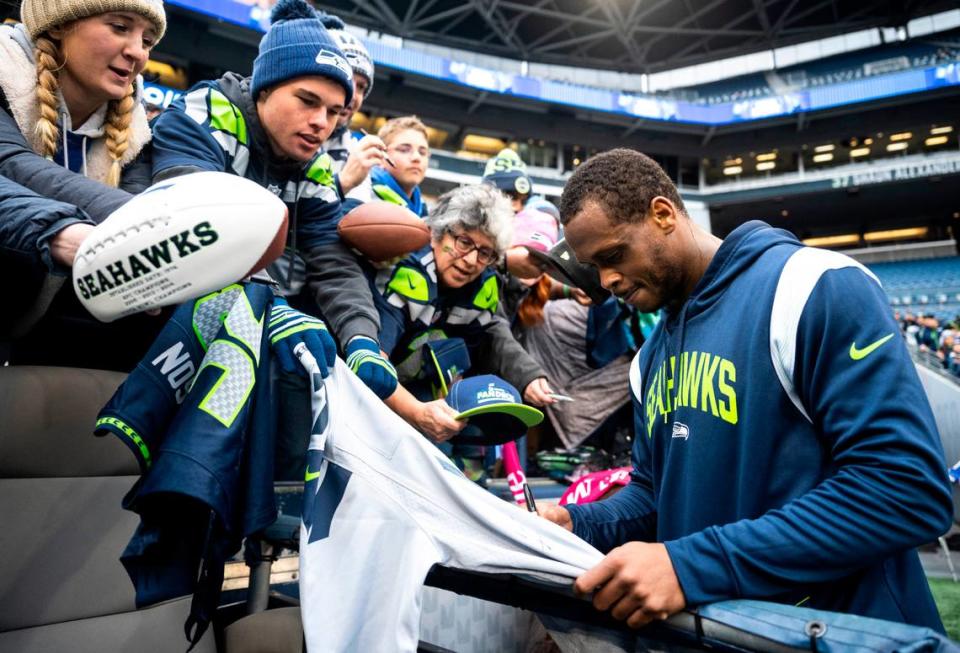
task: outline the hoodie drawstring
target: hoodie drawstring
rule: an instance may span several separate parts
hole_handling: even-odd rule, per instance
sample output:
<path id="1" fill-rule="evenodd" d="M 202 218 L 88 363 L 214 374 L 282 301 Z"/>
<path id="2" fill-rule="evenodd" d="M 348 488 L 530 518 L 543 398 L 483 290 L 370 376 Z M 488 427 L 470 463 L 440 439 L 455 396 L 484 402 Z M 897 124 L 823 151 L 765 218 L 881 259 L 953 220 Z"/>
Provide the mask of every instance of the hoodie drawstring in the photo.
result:
<path id="1" fill-rule="evenodd" d="M 69 115 L 67 111 L 61 111 L 60 118 L 63 159 L 63 167 L 70 171 L 69 148 L 67 121 Z M 81 173 L 85 178 L 87 175 L 87 154 L 88 136 L 84 133 L 81 137 Z"/>
<path id="2" fill-rule="evenodd" d="M 84 177 L 87 177 L 87 145 L 88 137 L 85 135 L 83 135 L 81 143 L 82 172 Z"/>
<path id="3" fill-rule="evenodd" d="M 61 111 L 61 118 L 60 122 L 61 126 L 62 148 L 63 152 L 63 166 L 69 171 L 69 150 L 67 132 L 67 127 L 66 129 L 68 115 L 66 111 Z"/>

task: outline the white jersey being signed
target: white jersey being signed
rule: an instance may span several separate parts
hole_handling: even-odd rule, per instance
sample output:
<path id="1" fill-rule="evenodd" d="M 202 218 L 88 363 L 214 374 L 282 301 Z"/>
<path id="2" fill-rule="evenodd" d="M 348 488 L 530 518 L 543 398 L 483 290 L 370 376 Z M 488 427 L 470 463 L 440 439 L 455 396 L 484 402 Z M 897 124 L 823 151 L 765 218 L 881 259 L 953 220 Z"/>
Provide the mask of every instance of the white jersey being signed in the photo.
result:
<path id="1" fill-rule="evenodd" d="M 438 449 L 381 402 L 339 359 L 326 381 L 315 373 L 313 403 L 315 423 L 310 446 L 300 543 L 300 592 L 304 630 L 309 651 L 415 651 L 418 643 L 422 590 L 425 577 L 433 564 L 481 572 L 527 574 L 566 584 L 602 559 L 601 553 L 566 530 L 498 498 L 468 480 Z"/>

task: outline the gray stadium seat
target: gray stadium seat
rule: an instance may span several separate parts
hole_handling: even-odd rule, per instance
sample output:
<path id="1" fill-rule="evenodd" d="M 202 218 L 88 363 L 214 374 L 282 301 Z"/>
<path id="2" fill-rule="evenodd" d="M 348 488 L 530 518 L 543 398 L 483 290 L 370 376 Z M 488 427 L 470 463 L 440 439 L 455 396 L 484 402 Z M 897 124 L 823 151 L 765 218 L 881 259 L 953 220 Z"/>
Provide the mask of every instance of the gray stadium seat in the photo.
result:
<path id="1" fill-rule="evenodd" d="M 74 653 L 113 652 L 162 653 L 187 650 L 183 627 L 191 603 L 188 596 L 138 611 L 134 607 L 134 589 L 118 558 L 139 521 L 135 515 L 121 509 L 121 500 L 139 473 L 132 454 L 114 438 L 96 438 L 91 434 L 96 414 L 124 378 L 123 374 L 96 370 L 25 366 L 0 368 L 0 530 L 0 651 L 34 652 L 69 651 Z M 209 631 L 194 651 L 215 652 L 214 636 Z"/>

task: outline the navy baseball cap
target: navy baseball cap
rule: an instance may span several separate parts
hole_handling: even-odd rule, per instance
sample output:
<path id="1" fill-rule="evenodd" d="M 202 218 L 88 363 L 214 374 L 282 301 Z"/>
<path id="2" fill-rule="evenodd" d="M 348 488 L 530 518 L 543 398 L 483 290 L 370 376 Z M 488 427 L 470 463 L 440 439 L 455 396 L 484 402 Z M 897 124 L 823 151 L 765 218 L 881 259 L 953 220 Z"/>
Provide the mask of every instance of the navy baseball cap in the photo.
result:
<path id="1" fill-rule="evenodd" d="M 447 403 L 458 412 L 456 420 L 468 420 L 468 425 L 450 441 L 459 444 L 484 445 L 502 444 L 516 439 L 524 435 L 530 427 L 542 422 L 544 415 L 537 409 L 523 404 L 520 394 L 513 386 L 495 375 L 481 375 L 464 379 L 453 384 L 446 398 Z"/>

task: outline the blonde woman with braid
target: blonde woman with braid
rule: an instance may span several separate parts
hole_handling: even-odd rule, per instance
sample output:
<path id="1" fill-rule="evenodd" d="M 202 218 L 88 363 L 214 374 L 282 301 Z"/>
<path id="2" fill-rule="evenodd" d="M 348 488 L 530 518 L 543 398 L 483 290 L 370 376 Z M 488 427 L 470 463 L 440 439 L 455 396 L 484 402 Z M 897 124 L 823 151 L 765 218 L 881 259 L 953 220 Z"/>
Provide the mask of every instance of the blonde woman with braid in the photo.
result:
<path id="1" fill-rule="evenodd" d="M 132 163 L 151 137 L 144 110 L 139 101 L 141 83 L 139 76 L 148 59 L 150 50 L 164 33 L 165 19 L 161 0 L 24 0 L 21 9 L 22 25 L 4 28 L 0 42 L 0 84 L 5 100 L 3 109 L 13 118 L 33 152 L 70 170 L 112 187 L 126 187 L 123 170 Z"/>
<path id="2" fill-rule="evenodd" d="M 27 333 L 49 311 L 71 312 L 79 306 L 56 306 L 69 303 L 67 288 L 59 292 L 79 245 L 93 226 L 150 184 L 150 165 L 139 156 L 152 137 L 140 99 L 142 86 L 141 74 L 152 48 L 165 32 L 166 22 L 162 0 L 22 0 L 21 24 L 0 26 L 0 175 L 36 194 L 78 208 L 73 217 L 44 228 L 36 241 L 36 254 L 31 261 L 4 259 L 4 243 L 0 241 L 0 270 L 12 271 L 36 284 L 21 294 L 36 297 L 35 304 L 23 310 L 24 318 L 9 330 L 15 336 Z M 14 237 L 39 231 L 26 217 L 4 215 L 6 233 Z"/>

